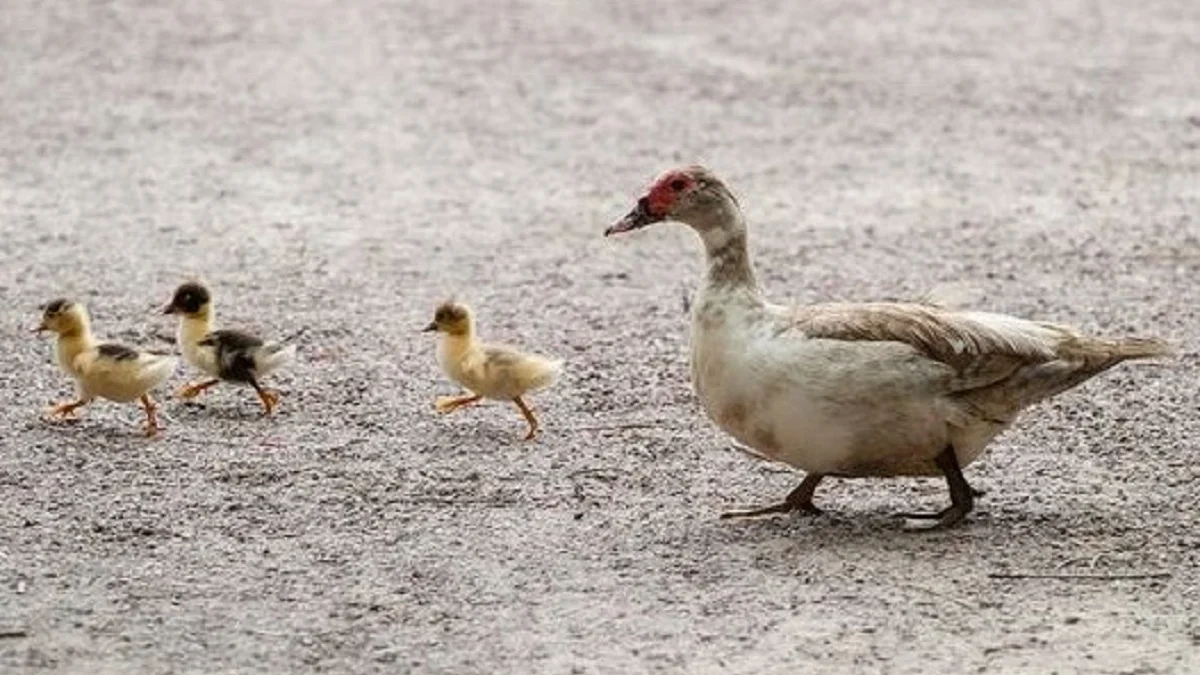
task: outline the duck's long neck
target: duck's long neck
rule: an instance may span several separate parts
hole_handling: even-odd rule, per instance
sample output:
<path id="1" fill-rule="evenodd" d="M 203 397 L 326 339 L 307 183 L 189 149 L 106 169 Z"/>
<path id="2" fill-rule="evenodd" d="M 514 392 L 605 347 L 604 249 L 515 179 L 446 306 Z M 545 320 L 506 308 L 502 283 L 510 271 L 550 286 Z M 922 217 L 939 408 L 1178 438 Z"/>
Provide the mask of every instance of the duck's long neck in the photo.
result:
<path id="1" fill-rule="evenodd" d="M 747 244 L 747 230 L 742 213 L 731 197 L 726 199 L 724 204 L 713 212 L 704 227 L 697 227 L 705 247 L 708 267 L 706 278 L 708 289 L 746 290 L 757 296 L 758 287 Z"/>

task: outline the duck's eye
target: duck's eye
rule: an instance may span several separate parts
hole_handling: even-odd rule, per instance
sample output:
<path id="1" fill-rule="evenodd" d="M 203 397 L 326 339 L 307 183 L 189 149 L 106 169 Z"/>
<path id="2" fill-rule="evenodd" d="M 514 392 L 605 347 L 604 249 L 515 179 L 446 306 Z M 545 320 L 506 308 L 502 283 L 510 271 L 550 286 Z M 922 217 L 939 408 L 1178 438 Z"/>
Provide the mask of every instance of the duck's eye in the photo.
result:
<path id="1" fill-rule="evenodd" d="M 677 178 L 670 183 L 670 188 L 676 192 L 680 192 L 684 190 L 687 186 L 687 181 L 681 178 Z"/>

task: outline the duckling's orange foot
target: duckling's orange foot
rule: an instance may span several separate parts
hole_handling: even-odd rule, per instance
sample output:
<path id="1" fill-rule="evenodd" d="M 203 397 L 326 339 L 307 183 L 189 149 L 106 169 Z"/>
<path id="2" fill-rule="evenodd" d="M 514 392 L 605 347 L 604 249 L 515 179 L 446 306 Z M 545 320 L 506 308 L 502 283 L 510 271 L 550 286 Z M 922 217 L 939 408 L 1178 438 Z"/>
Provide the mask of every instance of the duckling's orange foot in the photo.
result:
<path id="1" fill-rule="evenodd" d="M 72 401 L 55 404 L 46 410 L 44 414 L 45 419 L 52 420 L 61 420 L 76 419 L 76 410 L 82 404 Z"/>
<path id="2" fill-rule="evenodd" d="M 148 419 L 144 424 L 144 429 L 146 437 L 151 438 L 156 436 L 162 429 L 162 427 L 156 418 L 154 419 Z"/>
<path id="3" fill-rule="evenodd" d="M 533 439 L 541 432 L 540 427 L 530 427 L 527 433 L 522 439 L 528 441 Z"/>
<path id="4" fill-rule="evenodd" d="M 435 400 L 434 405 L 435 410 L 441 414 L 447 414 L 468 406 L 478 401 L 481 398 L 477 396 L 440 396 Z"/>
<path id="5" fill-rule="evenodd" d="M 143 395 L 140 399 L 146 418 L 144 425 L 145 434 L 148 438 L 153 437 L 162 429 L 158 421 L 157 414 L 158 405 L 147 395 Z"/>
<path id="6" fill-rule="evenodd" d="M 273 390 L 262 389 L 258 393 L 259 397 L 263 407 L 263 415 L 271 415 L 280 402 L 280 397 L 279 393 Z"/>
<path id="7" fill-rule="evenodd" d="M 212 385 L 211 384 L 202 382 L 203 383 L 192 383 L 184 386 L 177 390 L 175 394 L 176 397 L 185 400 L 191 400 L 197 397 Z"/>

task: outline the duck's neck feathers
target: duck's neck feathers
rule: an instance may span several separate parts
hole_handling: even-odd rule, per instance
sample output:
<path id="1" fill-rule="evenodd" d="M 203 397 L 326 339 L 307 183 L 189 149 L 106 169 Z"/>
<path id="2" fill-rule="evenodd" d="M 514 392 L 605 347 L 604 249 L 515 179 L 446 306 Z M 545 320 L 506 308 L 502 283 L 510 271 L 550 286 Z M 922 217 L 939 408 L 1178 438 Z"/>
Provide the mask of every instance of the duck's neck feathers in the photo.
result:
<path id="1" fill-rule="evenodd" d="M 726 193 L 720 204 L 697 229 L 705 247 L 707 263 L 706 283 L 709 289 L 746 290 L 757 296 L 758 286 L 748 249 L 747 230 L 743 215 L 733 196 Z"/>

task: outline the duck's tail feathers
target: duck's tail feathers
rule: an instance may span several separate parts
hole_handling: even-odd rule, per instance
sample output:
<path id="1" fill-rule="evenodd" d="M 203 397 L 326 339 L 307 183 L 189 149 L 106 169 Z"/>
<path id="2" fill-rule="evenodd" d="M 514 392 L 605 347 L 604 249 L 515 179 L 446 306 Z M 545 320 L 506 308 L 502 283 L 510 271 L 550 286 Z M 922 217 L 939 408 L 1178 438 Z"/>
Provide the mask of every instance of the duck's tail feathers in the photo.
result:
<path id="1" fill-rule="evenodd" d="M 1027 369 L 1021 374 L 1030 386 L 1034 400 L 1042 400 L 1070 389 L 1100 374 L 1125 361 L 1167 356 L 1173 353 L 1172 346 L 1162 340 L 1146 338 L 1122 338 L 1114 339 L 1092 338 L 1075 338 L 1062 345 L 1059 351 L 1060 359 Z"/>
<path id="2" fill-rule="evenodd" d="M 1174 354 L 1174 347 L 1165 341 L 1153 338 L 1123 338 L 1113 339 L 1077 338 L 1062 345 L 1059 352 L 1063 359 L 1082 362 L 1085 370 L 1090 370 L 1093 374 L 1101 372 L 1124 361 L 1170 356 Z"/>

